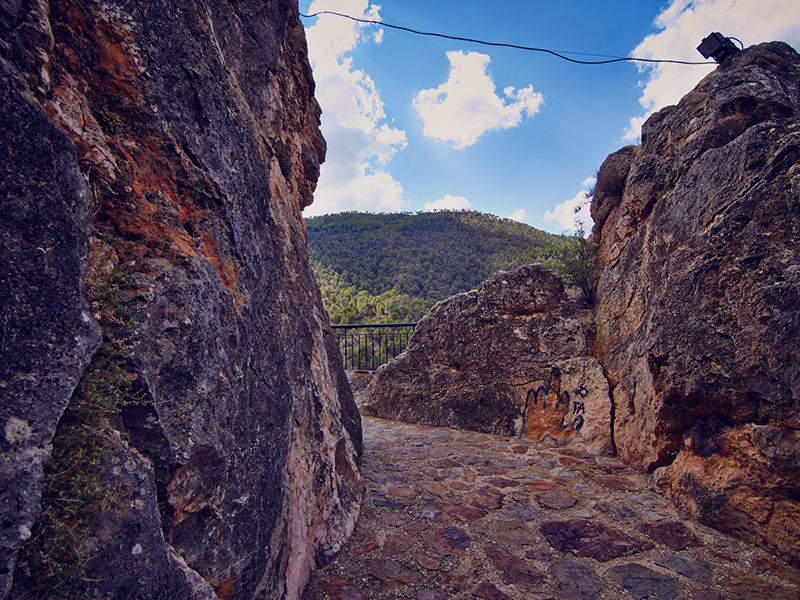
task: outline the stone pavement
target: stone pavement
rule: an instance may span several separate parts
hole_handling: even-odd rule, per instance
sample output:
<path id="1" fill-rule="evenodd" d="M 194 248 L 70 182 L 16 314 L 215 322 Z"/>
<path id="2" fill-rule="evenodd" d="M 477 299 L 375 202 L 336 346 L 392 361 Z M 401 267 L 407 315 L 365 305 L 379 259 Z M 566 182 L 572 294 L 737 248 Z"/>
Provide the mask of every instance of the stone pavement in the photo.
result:
<path id="1" fill-rule="evenodd" d="M 648 490 L 646 478 L 615 458 L 582 456 L 564 449 L 542 448 L 528 441 L 363 417 L 365 447 L 362 467 L 366 488 L 363 512 L 352 540 L 334 560 L 315 574 L 303 600 L 355 600 L 393 598 L 412 600 L 482 599 L 487 600 L 565 599 L 570 600 L 616 600 L 655 598 L 662 600 L 800 599 L 800 571 L 784 566 L 762 550 L 687 519 L 670 502 Z"/>

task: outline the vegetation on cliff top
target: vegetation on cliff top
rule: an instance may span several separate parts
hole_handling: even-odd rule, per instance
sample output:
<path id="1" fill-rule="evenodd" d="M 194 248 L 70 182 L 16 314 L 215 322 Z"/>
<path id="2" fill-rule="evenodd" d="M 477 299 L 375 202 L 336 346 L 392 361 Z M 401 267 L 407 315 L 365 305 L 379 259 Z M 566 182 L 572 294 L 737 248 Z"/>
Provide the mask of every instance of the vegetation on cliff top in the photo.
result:
<path id="1" fill-rule="evenodd" d="M 333 323 L 368 323 L 418 321 L 437 302 L 457 293 L 473 289 L 494 272 L 536 262 L 555 268 L 567 250 L 567 237 L 547 233 L 518 222 L 472 211 L 443 211 L 432 213 L 408 214 L 374 214 L 351 212 L 306 219 L 311 263 L 323 296 L 323 301 Z"/>

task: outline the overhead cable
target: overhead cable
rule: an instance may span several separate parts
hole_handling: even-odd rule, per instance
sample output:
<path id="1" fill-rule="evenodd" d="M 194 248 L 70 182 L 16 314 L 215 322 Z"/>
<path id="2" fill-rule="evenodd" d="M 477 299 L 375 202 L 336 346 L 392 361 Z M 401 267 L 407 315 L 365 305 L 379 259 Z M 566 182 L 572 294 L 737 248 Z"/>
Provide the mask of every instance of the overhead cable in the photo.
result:
<path id="1" fill-rule="evenodd" d="M 716 63 L 708 61 L 700 62 L 632 57 L 609 57 L 603 60 L 594 61 L 575 59 L 564 55 L 568 51 L 556 51 L 544 48 L 532 47 L 507 43 L 493 42 L 432 32 L 422 31 L 371 19 L 360 18 L 345 14 L 332 11 L 321 11 L 307 15 L 300 13 L 302 18 L 312 18 L 322 15 L 333 15 L 361 23 L 377 25 L 414 34 L 495 47 L 500 47 L 546 53 L 573 63 L 589 65 L 598 65 L 625 62 L 666 63 L 689 65 L 713 65 Z M 578 54 L 588 56 L 606 56 L 585 53 L 569 52 L 571 54 Z"/>

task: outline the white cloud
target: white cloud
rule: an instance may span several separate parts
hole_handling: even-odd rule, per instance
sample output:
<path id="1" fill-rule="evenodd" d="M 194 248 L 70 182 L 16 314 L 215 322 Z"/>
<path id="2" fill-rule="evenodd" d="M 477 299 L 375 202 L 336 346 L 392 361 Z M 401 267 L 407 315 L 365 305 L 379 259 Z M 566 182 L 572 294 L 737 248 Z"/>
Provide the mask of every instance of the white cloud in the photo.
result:
<path id="1" fill-rule="evenodd" d="M 520 208 L 515 211 L 506 218 L 521 222 L 525 219 L 527 213 L 525 209 Z"/>
<path id="2" fill-rule="evenodd" d="M 381 43 L 382 31 L 376 27 L 329 15 L 322 15 L 306 32 L 316 86 L 316 96 L 323 110 L 322 129 L 328 145 L 327 159 L 323 165 L 313 204 L 303 212 L 307 216 L 346 210 L 364 210 L 375 211 L 400 210 L 405 207 L 402 187 L 385 168 L 392 156 L 408 144 L 405 132 L 386 124 L 384 106 L 374 82 L 367 73 L 355 67 L 349 53 L 358 45 L 366 42 Z M 366 19 L 380 20 L 378 5 L 370 5 L 369 0 L 314 0 L 308 12 L 326 10 L 339 12 Z"/>
<path id="3" fill-rule="evenodd" d="M 450 144 L 457 149 L 462 149 L 474 144 L 486 132 L 501 129 L 508 129 L 520 124 L 524 114 L 529 117 L 537 113 L 543 104 L 542 94 L 534 91 L 531 85 L 519 90 L 507 86 L 503 91 L 506 99 L 497 96 L 495 85 L 487 69 L 491 59 L 486 55 L 474 52 L 465 53 L 457 51 L 446 53 L 450 63 L 450 71 L 447 81 L 438 87 L 420 91 L 415 98 L 414 105 L 424 125 L 423 132 L 429 138 Z"/>
<path id="4" fill-rule="evenodd" d="M 745 46 L 776 40 L 784 41 L 796 48 L 800 47 L 800 11 L 795 0 L 673 0 L 656 18 L 654 25 L 659 31 L 647 37 L 633 50 L 632 55 L 643 58 L 672 59 L 694 61 L 704 60 L 696 48 L 708 34 L 714 31 L 741 39 Z M 640 102 L 646 112 L 645 116 L 633 117 L 624 134 L 625 140 L 637 140 L 646 117 L 665 106 L 676 103 L 708 73 L 713 70 L 714 66 L 689 66 L 660 63 L 654 64 L 639 63 L 639 68 L 647 77 L 641 83 L 643 90 Z"/>
<path id="5" fill-rule="evenodd" d="M 459 196 L 445 195 L 444 197 L 434 202 L 427 202 L 423 205 L 426 212 L 433 212 L 439 210 L 459 210 L 463 209 L 467 210 L 471 208 L 471 203 L 466 198 Z"/>
<path id="6" fill-rule="evenodd" d="M 572 231 L 577 230 L 579 223 L 582 223 L 587 234 L 591 232 L 593 221 L 590 215 L 590 201 L 591 197 L 586 190 L 580 192 L 573 198 L 557 205 L 553 211 L 546 211 L 543 220 L 556 223 L 562 227 L 564 231 Z M 583 183 L 594 183 L 593 177 Z"/>

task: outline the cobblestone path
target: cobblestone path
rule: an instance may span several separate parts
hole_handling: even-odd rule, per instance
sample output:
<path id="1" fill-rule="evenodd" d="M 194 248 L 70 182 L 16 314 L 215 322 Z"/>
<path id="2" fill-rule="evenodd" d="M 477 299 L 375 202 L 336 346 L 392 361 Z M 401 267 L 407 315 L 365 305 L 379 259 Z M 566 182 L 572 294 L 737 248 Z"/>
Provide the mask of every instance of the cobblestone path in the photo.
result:
<path id="1" fill-rule="evenodd" d="M 522 599 L 617 600 L 656 598 L 661 600 L 800 599 L 800 572 L 777 562 L 764 551 L 686 519 L 670 502 L 648 490 L 645 478 L 614 458 L 586 456 L 563 450 L 538 448 L 532 443 L 495 436 L 364 418 L 364 453 L 362 470 L 367 488 L 362 515 L 352 540 L 333 561 L 315 574 L 304 600 L 401 598 L 411 600 L 483 599 L 488 600 Z"/>

